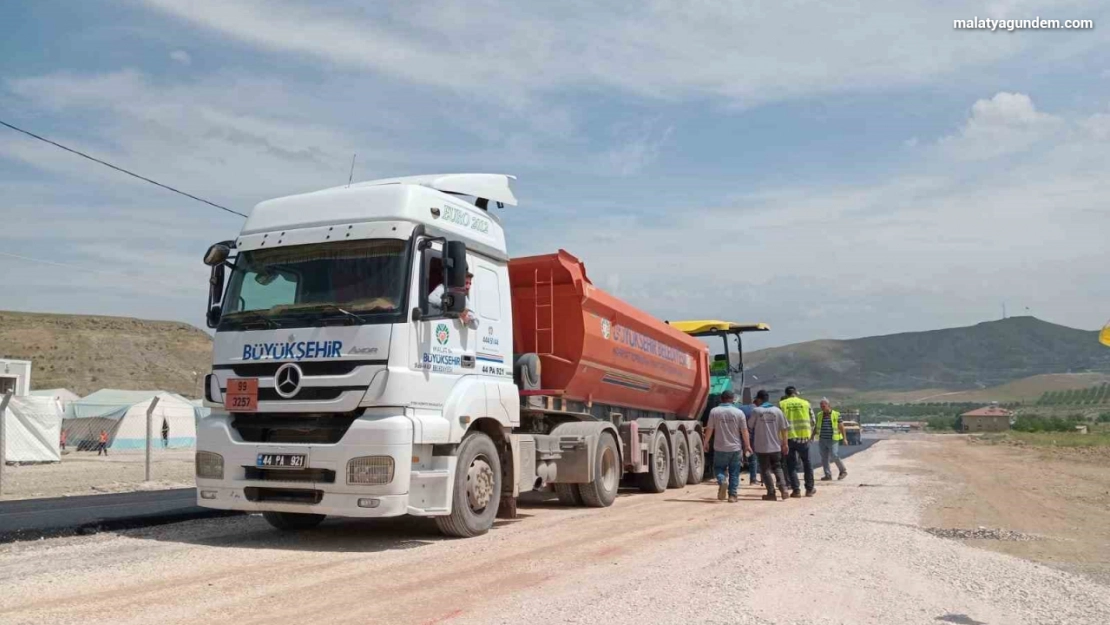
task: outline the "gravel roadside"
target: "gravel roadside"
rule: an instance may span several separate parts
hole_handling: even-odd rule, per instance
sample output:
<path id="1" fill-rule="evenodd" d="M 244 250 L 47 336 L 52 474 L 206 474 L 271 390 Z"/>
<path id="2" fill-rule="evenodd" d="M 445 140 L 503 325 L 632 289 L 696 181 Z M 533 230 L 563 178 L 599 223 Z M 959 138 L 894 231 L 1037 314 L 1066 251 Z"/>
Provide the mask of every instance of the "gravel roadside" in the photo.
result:
<path id="1" fill-rule="evenodd" d="M 539 505 L 524 507 L 520 520 L 503 522 L 487 536 L 464 541 L 440 540 L 431 524 L 400 519 L 374 522 L 330 521 L 316 531 L 295 535 L 276 535 L 257 516 L 209 520 L 95 536 L 10 544 L 0 547 L 0 623 L 147 623 L 155 610 L 159 623 L 233 622 L 237 624 L 309 621 L 335 623 L 715 623 L 1035 623 L 1104 624 L 1110 622 L 1109 588 L 1083 577 L 930 534 L 919 523 L 938 486 L 934 473 L 906 453 L 917 441 L 890 440 L 851 459 L 849 480 L 820 485 L 817 498 L 774 503 L 758 501 L 758 490 L 745 486 L 740 504 L 716 503 L 712 485 L 701 485 L 656 496 L 622 495 L 611 509 L 598 510 Z"/>

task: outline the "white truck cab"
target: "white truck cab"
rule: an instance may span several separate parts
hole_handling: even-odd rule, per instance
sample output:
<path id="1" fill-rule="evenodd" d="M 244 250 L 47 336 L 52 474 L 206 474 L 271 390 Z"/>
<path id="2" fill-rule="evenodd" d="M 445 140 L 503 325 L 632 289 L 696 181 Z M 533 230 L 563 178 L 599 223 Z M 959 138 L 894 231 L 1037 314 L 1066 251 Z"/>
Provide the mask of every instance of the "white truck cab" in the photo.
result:
<path id="1" fill-rule="evenodd" d="M 206 377 L 205 399 L 212 412 L 198 431 L 197 478 L 199 505 L 215 508 L 266 512 L 271 523 L 284 527 L 314 525 L 326 515 L 357 517 L 409 515 L 444 516 L 451 510 L 460 441 L 473 428 L 504 434 L 520 423 L 519 398 L 512 377 L 512 332 L 505 236 L 497 216 L 479 206 L 516 204 L 506 175 L 458 174 L 380 180 L 263 202 L 255 207 L 236 240 L 212 246 L 205 261 L 213 266 L 208 322 L 215 330 L 213 372 Z M 498 501 L 493 473 L 500 465 L 487 449 L 465 467 L 470 502 L 477 526 L 454 533 L 470 534 L 492 520 Z M 428 295 L 447 286 L 442 309 L 429 306 Z M 467 268 L 473 276 L 469 294 L 463 297 Z"/>

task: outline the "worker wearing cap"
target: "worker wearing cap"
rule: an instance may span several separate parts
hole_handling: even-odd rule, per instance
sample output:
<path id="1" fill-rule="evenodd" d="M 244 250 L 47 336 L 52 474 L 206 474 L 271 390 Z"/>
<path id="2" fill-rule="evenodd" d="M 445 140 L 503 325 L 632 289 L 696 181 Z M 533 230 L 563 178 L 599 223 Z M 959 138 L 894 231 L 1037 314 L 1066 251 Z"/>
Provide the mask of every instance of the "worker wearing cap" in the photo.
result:
<path id="1" fill-rule="evenodd" d="M 785 390 L 785 398 L 778 404 L 788 423 L 787 479 L 790 483 L 792 489 L 791 498 L 798 498 L 802 496 L 797 474 L 799 461 L 802 466 L 807 497 L 815 495 L 814 473 L 809 448 L 814 428 L 814 416 L 809 402 L 798 396 L 797 389 L 793 386 L 788 386 Z"/>
<path id="2" fill-rule="evenodd" d="M 840 418 L 840 412 L 831 409 L 831 404 L 827 398 L 822 398 L 820 405 L 821 411 L 817 417 L 818 426 L 813 433 L 814 439 L 818 441 L 824 475 L 821 481 L 832 481 L 832 475 L 830 465 L 830 456 L 838 468 L 838 480 L 844 479 L 847 475 L 847 471 L 839 456 L 838 450 L 839 444 L 845 439 L 845 430 Z"/>
<path id="3" fill-rule="evenodd" d="M 759 458 L 759 466 L 762 472 L 763 483 L 767 491 L 762 500 L 777 501 L 776 485 L 781 492 L 783 501 L 787 500 L 787 482 L 782 469 L 782 457 L 788 449 L 789 426 L 781 410 L 769 402 L 769 393 L 763 389 L 757 393 L 755 403 L 748 421 L 753 433 L 752 446 Z"/>
<path id="4" fill-rule="evenodd" d="M 715 472 L 719 486 L 718 499 L 723 501 L 727 498 L 729 502 L 737 502 L 742 454 L 750 454 L 751 450 L 746 417 L 742 411 L 734 405 L 735 396 L 732 390 L 724 390 L 720 396 L 720 404 L 710 411 L 708 423 L 703 439 L 713 441 L 713 460 Z"/>

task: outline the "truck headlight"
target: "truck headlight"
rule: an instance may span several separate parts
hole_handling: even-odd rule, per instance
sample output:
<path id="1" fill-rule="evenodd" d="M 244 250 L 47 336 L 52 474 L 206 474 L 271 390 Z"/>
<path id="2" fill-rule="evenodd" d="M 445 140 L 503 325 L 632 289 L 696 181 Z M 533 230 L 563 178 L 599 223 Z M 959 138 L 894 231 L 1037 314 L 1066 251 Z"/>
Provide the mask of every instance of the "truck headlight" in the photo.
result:
<path id="1" fill-rule="evenodd" d="M 203 451 L 197 451 L 195 457 L 195 463 L 196 477 L 204 479 L 223 479 L 224 473 L 224 460 L 222 456 L 216 453 Z"/>
<path id="2" fill-rule="evenodd" d="M 383 485 L 388 484 L 392 481 L 394 473 L 394 459 L 389 456 L 366 456 L 350 459 L 347 465 L 347 483 L 357 485 Z"/>

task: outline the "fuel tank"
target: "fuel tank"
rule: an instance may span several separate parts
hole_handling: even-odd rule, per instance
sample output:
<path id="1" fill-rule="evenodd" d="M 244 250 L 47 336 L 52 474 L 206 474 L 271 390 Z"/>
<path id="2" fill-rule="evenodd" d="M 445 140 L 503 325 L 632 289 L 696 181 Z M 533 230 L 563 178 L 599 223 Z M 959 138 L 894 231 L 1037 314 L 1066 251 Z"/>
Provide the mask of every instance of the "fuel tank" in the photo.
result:
<path id="1" fill-rule="evenodd" d="M 518 258 L 508 262 L 513 310 L 514 353 L 538 353 L 541 363 L 541 381 L 544 390 L 560 391 L 571 400 L 642 410 L 680 418 L 698 418 L 707 397 L 709 382 L 707 345 L 594 286 L 587 276 L 583 262 L 561 249 L 558 253 Z"/>

